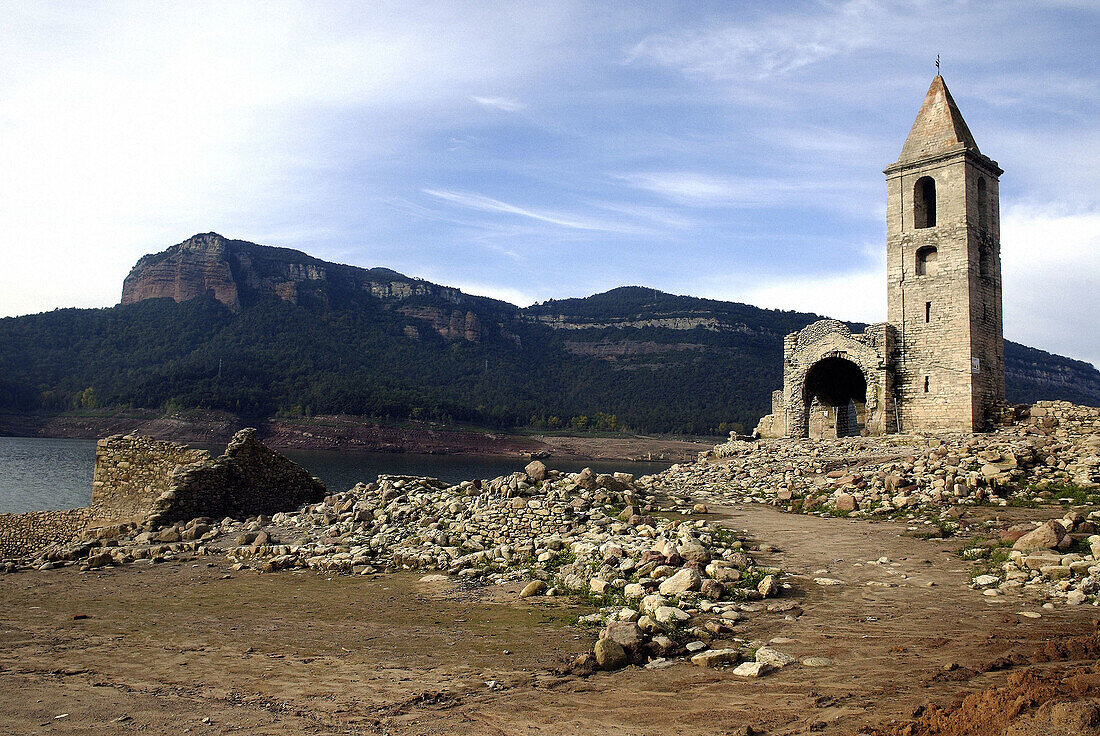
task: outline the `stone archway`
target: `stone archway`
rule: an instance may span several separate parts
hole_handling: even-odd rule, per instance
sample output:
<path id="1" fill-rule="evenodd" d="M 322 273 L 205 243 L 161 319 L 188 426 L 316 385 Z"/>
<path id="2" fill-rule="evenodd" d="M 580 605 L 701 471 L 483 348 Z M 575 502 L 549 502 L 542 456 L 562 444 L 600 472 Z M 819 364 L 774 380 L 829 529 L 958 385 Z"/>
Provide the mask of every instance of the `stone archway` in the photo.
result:
<path id="1" fill-rule="evenodd" d="M 802 397 L 807 415 L 808 434 L 812 437 L 839 437 L 860 435 L 866 428 L 867 414 L 868 382 L 860 366 L 846 358 L 833 355 L 824 357 L 813 364 L 806 373 L 802 388 Z"/>

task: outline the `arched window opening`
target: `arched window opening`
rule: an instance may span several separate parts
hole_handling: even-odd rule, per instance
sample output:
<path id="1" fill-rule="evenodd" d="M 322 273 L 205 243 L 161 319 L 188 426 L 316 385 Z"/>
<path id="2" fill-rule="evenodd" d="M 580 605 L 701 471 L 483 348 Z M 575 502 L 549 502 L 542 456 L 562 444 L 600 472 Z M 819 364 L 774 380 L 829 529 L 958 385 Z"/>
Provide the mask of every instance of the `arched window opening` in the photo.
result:
<path id="1" fill-rule="evenodd" d="M 979 227 L 984 230 L 988 229 L 990 219 L 989 214 L 988 190 L 986 181 L 983 177 L 979 177 L 977 183 L 977 193 L 978 223 Z"/>
<path id="2" fill-rule="evenodd" d="M 810 436 L 819 438 L 853 436 L 861 434 L 866 425 L 867 382 L 860 368 L 854 363 L 844 358 L 829 355 L 813 365 L 807 374 L 803 388 L 803 398 L 810 417 Z"/>
<path id="3" fill-rule="evenodd" d="M 938 272 L 938 249 L 934 246 L 923 246 L 916 251 L 916 273 L 919 276 L 934 275 Z"/>
<path id="4" fill-rule="evenodd" d="M 930 177 L 920 177 L 914 187 L 914 224 L 917 229 L 929 228 L 936 226 L 936 187 L 935 180 Z"/>

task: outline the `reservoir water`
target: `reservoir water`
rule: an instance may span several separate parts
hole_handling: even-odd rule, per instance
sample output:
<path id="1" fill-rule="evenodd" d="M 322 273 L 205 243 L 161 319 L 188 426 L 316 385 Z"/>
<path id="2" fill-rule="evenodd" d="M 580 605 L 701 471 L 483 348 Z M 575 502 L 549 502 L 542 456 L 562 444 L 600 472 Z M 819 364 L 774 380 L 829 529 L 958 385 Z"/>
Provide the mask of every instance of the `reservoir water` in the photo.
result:
<path id="1" fill-rule="evenodd" d="M 0 512 L 17 512 L 71 508 L 86 505 L 90 502 L 96 440 L 0 437 Z M 382 453 L 315 451 L 285 451 L 286 455 L 321 479 L 332 492 L 347 490 L 359 481 L 371 482 L 380 474 L 398 474 L 436 477 L 450 483 L 479 478 L 486 479 L 521 470 L 528 461 L 524 459 L 487 456 L 428 455 Z M 574 472 L 588 465 L 598 472 L 629 471 L 637 476 L 658 472 L 668 467 L 670 463 L 615 461 L 591 461 L 551 458 L 544 461 L 552 469 Z"/>

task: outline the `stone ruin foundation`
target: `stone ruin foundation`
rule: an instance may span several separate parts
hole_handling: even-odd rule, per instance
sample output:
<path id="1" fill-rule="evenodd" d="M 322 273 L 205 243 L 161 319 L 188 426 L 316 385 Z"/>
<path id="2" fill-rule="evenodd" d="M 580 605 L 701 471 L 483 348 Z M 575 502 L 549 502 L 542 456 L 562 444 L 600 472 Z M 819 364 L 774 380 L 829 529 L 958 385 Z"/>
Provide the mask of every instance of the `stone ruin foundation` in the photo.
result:
<path id="1" fill-rule="evenodd" d="M 0 558 L 16 558 L 30 555 L 52 544 L 65 543 L 95 528 L 132 523 L 149 529 L 202 516 L 241 518 L 291 509 L 323 499 L 326 493 L 324 485 L 307 471 L 257 440 L 255 428 L 239 430 L 220 457 L 213 457 L 210 452 L 134 434 L 113 436 L 100 440 L 97 445 L 91 504 L 87 507 L 58 511 L 0 514 Z"/>

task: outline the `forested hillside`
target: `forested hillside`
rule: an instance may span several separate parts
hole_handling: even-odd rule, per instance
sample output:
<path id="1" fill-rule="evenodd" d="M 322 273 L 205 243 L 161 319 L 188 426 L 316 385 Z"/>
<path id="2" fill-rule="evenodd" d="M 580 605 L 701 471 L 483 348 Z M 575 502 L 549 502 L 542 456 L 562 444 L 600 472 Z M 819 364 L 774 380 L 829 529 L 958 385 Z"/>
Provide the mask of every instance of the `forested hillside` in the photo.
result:
<path id="1" fill-rule="evenodd" d="M 0 320 L 0 411 L 53 412 L 97 407 L 224 410 L 248 417 L 344 413 L 396 419 L 411 418 L 463 422 L 489 427 L 632 429 L 653 432 L 718 433 L 734 428 L 750 429 L 769 408 L 770 392 L 782 384 L 782 336 L 819 318 L 815 315 L 762 309 L 748 305 L 671 295 L 640 287 L 624 287 L 583 299 L 554 300 L 524 309 L 410 278 L 386 269 L 359 269 L 331 264 L 285 249 L 271 249 L 207 234 L 142 259 L 128 278 L 122 305 L 106 309 L 69 309 Z M 1083 403 L 1100 404 L 1100 374 L 1090 365 L 1007 342 L 1006 365 L 1010 401 L 1063 398 Z"/>

